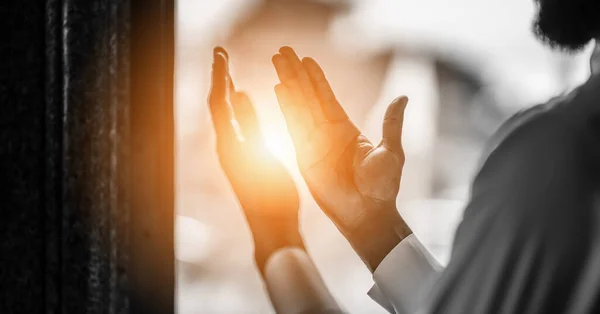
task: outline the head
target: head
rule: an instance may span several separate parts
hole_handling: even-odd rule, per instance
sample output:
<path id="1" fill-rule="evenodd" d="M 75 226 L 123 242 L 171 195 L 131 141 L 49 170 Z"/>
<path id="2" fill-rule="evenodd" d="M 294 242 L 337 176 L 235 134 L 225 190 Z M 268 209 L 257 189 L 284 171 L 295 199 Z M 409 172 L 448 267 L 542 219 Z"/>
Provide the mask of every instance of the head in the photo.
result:
<path id="1" fill-rule="evenodd" d="M 568 51 L 577 51 L 582 48 L 592 39 L 600 37 L 600 0 L 534 0 L 538 8 L 538 13 L 534 25 L 534 31 L 537 37 L 554 48 L 558 48 Z"/>

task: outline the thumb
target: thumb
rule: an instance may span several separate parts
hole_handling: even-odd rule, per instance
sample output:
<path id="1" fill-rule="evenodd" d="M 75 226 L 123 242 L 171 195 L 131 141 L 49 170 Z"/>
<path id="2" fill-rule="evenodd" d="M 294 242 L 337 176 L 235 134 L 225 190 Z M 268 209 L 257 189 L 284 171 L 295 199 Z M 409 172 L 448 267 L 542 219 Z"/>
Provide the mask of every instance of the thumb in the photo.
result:
<path id="1" fill-rule="evenodd" d="M 402 96 L 395 99 L 388 107 L 386 111 L 383 123 L 382 141 L 380 145 L 384 146 L 395 154 L 400 157 L 404 155 L 401 142 L 404 113 L 409 99 L 405 96 Z"/>

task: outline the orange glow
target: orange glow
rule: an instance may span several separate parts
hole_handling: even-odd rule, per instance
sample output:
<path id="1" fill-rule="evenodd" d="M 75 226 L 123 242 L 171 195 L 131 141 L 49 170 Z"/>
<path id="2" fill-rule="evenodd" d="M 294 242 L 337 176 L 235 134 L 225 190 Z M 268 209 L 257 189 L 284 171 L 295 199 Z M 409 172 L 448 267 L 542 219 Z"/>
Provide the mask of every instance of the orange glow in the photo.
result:
<path id="1" fill-rule="evenodd" d="M 259 120 L 263 142 L 269 153 L 282 162 L 287 169 L 292 171 L 297 167 L 294 146 L 290 136 L 284 119 L 271 88 L 263 93 L 258 92 L 252 98 Z M 271 86 L 275 85 L 265 78 L 261 81 L 269 82 L 264 85 Z M 251 89 L 262 90 L 253 84 L 249 84 Z"/>
<path id="2" fill-rule="evenodd" d="M 283 163 L 287 166 L 294 165 L 295 163 L 295 153 L 294 149 L 293 144 L 288 134 L 286 129 L 282 129 L 272 124 L 269 124 L 264 127 L 263 139 L 269 152 L 271 153 Z"/>

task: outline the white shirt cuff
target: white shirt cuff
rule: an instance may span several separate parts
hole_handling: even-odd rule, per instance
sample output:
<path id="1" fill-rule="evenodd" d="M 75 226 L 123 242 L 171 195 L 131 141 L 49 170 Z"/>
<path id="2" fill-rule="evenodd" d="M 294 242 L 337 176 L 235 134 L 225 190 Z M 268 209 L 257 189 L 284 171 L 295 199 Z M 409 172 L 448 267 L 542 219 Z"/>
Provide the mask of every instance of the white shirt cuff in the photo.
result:
<path id="1" fill-rule="evenodd" d="M 375 284 L 368 293 L 371 298 L 391 313 L 394 314 L 412 314 L 417 313 L 422 306 L 423 300 L 428 293 L 438 274 L 442 269 L 440 264 L 422 244 L 413 233 L 400 242 L 382 261 L 373 274 Z"/>

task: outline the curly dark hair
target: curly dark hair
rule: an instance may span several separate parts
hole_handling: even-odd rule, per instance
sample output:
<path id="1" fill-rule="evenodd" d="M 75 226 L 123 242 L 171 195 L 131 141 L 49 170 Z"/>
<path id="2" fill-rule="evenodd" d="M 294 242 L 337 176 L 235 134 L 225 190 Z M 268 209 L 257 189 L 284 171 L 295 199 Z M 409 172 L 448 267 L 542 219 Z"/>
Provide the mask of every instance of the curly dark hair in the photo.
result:
<path id="1" fill-rule="evenodd" d="M 533 26 L 534 32 L 538 38 L 552 47 L 571 52 L 575 52 L 581 50 L 590 40 L 600 37 L 600 0 L 535 0 L 538 8 L 538 13 Z"/>

